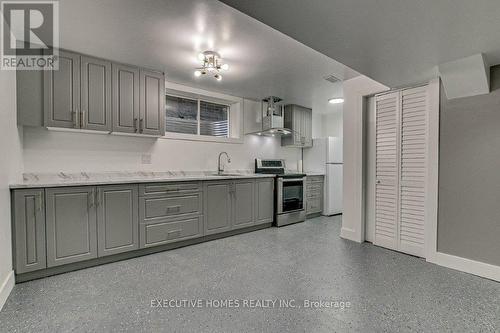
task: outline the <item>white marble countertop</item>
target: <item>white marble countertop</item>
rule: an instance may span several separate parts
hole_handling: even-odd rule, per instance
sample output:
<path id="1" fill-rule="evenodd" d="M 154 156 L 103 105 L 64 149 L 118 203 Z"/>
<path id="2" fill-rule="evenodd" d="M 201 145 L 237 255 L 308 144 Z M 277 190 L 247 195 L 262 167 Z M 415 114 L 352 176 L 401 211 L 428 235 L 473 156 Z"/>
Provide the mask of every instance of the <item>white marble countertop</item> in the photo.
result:
<path id="1" fill-rule="evenodd" d="M 263 174 L 256 174 L 248 170 L 235 170 L 229 171 L 220 176 L 215 171 L 194 171 L 189 172 L 183 171 L 151 172 L 91 172 L 69 173 L 60 172 L 58 173 L 29 173 L 23 174 L 23 181 L 19 183 L 10 184 L 10 189 L 36 188 L 74 186 L 140 183 L 160 182 L 181 181 L 194 181 L 251 178 L 271 178 L 275 175 Z"/>
<path id="2" fill-rule="evenodd" d="M 323 172 L 317 171 L 313 171 L 307 172 L 308 171 L 304 172 L 307 176 L 325 176 L 325 173 Z"/>

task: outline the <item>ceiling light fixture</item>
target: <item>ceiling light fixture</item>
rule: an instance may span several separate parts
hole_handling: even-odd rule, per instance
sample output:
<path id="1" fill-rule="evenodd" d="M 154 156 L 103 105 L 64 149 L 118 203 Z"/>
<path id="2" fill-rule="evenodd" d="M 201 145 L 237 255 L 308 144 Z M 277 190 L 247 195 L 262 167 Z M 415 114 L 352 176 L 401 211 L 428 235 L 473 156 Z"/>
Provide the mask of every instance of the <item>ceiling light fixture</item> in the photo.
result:
<path id="1" fill-rule="evenodd" d="M 194 73 L 195 77 L 199 77 L 206 74 L 211 73 L 217 81 L 221 81 L 223 76 L 219 73 L 223 70 L 229 70 L 229 64 L 221 64 L 222 61 L 219 53 L 212 51 L 206 51 L 199 54 L 198 59 L 203 62 L 201 67 L 196 69 Z"/>
<path id="2" fill-rule="evenodd" d="M 331 104 L 340 104 L 344 102 L 344 99 L 342 98 L 332 98 L 327 101 Z"/>

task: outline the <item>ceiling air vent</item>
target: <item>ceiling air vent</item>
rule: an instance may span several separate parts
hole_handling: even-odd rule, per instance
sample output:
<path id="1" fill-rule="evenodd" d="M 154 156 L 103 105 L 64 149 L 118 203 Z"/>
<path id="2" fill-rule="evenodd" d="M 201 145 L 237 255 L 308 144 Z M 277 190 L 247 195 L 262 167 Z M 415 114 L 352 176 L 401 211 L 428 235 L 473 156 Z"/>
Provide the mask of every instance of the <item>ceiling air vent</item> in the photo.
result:
<path id="1" fill-rule="evenodd" d="M 333 75 L 329 75 L 323 78 L 325 79 L 325 80 L 330 82 L 332 83 L 336 83 L 342 81 L 342 80 Z"/>

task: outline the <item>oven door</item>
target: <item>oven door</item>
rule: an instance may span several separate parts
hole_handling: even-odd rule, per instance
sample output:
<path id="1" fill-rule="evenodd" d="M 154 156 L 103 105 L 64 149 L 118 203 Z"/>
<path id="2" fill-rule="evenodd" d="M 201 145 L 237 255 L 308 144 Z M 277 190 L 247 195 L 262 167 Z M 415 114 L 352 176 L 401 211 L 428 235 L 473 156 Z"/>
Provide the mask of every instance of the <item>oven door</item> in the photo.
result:
<path id="1" fill-rule="evenodd" d="M 277 201 L 278 214 L 281 214 L 295 211 L 304 210 L 305 201 L 304 184 L 304 178 L 278 178 L 277 180 L 278 182 Z"/>

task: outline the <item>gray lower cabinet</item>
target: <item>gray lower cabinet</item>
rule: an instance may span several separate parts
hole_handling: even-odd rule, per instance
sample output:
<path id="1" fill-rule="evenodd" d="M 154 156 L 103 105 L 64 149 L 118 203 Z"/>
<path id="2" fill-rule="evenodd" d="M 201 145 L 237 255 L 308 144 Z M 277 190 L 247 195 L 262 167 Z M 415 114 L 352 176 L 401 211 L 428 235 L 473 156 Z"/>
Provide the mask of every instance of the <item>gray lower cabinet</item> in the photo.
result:
<path id="1" fill-rule="evenodd" d="M 61 50 L 59 53 L 59 69 L 44 71 L 44 111 L 45 119 L 44 123 L 46 127 L 80 128 L 81 119 L 80 118 L 80 55 L 76 53 Z M 27 98 L 32 98 L 28 95 Z"/>
<path id="2" fill-rule="evenodd" d="M 97 187 L 97 198 L 96 200 L 97 214 L 98 256 L 100 257 L 134 250 L 139 248 L 139 224 L 138 201 L 138 185 L 110 185 Z"/>
<path id="3" fill-rule="evenodd" d="M 257 179 L 255 182 L 255 212 L 256 224 L 270 223 L 274 221 L 274 178 L 267 178 L 263 179 Z"/>
<path id="4" fill-rule="evenodd" d="M 111 62 L 96 58 L 81 56 L 81 65 L 81 114 L 80 118 L 81 124 L 80 128 L 85 129 L 110 132 L 112 130 L 111 89 Z"/>
<path id="5" fill-rule="evenodd" d="M 161 183 L 63 187 L 40 189 L 18 189 L 12 191 L 13 208 L 14 254 L 16 274 L 20 274 L 150 247 L 167 244 L 270 222 L 274 220 L 274 177 L 273 178 L 248 179 L 176 182 Z"/>
<path id="6" fill-rule="evenodd" d="M 173 218 L 157 221 L 153 223 L 145 223 L 140 225 L 140 247 L 144 248 L 176 242 L 192 238 L 201 237 L 203 234 L 203 216 L 181 216 Z"/>
<path id="7" fill-rule="evenodd" d="M 319 215 L 322 213 L 323 209 L 324 187 L 324 176 L 308 176 L 306 182 L 306 213 L 308 216 Z"/>
<path id="8" fill-rule="evenodd" d="M 231 196 L 232 198 L 233 181 L 211 181 L 204 183 L 204 226 L 206 235 L 223 232 L 231 230 L 232 225 L 231 221 L 232 215 L 232 203 Z"/>
<path id="9" fill-rule="evenodd" d="M 46 268 L 45 218 L 44 189 L 30 189 L 28 190 L 16 190 L 13 194 L 13 220 L 15 255 L 15 269 L 18 274 Z"/>
<path id="10" fill-rule="evenodd" d="M 77 187 L 53 188 L 46 189 L 46 226 L 47 258 L 47 266 L 50 267 L 91 259 L 97 257 L 97 227 L 95 193 L 95 187 L 84 187 Z"/>
<path id="11" fill-rule="evenodd" d="M 201 182 L 173 182 L 171 183 L 160 183 L 144 184 L 139 186 L 139 208 L 140 224 L 139 228 L 140 242 L 140 248 L 151 247 L 203 236 L 204 232 L 203 225 L 203 192 Z"/>
<path id="12" fill-rule="evenodd" d="M 205 234 L 213 234 L 264 223 L 271 223 L 274 219 L 274 178 L 267 178 L 263 179 L 249 179 L 204 182 L 205 199 L 204 204 Z"/>
<path id="13" fill-rule="evenodd" d="M 255 179 L 246 179 L 244 180 L 240 180 L 234 181 L 232 192 L 232 211 L 233 215 L 232 222 L 233 222 L 232 229 L 240 228 L 250 226 L 254 224 L 255 220 Z"/>

